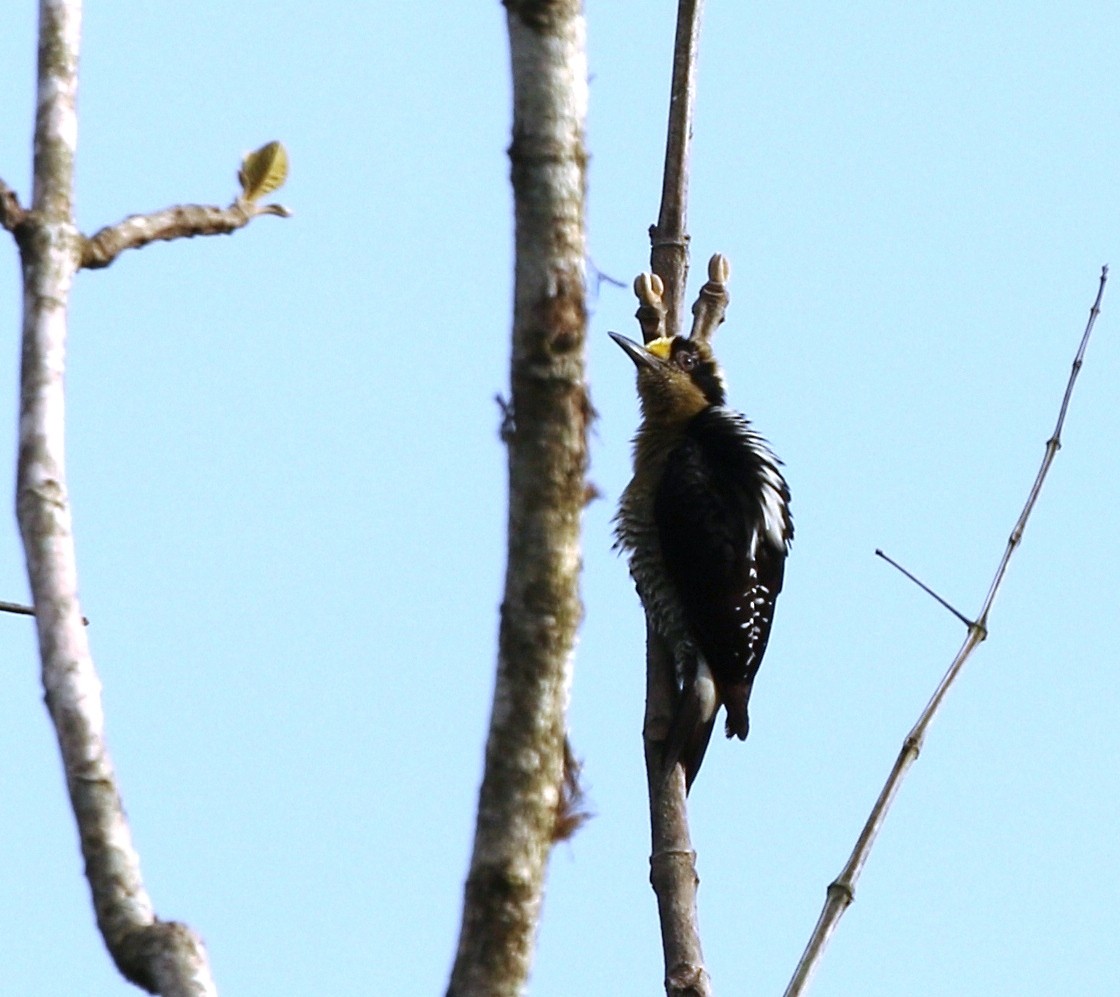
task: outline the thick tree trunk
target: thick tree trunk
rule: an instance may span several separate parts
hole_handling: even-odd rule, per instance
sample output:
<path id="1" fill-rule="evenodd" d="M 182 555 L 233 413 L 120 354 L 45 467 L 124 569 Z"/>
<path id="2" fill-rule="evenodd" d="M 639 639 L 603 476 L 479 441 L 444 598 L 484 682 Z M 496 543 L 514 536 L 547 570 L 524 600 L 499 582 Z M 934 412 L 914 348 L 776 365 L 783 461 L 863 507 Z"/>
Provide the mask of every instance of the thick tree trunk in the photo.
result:
<path id="1" fill-rule="evenodd" d="M 583 142 L 587 95 L 584 19 L 579 2 L 509 2 L 507 6 L 513 82 L 513 136 L 510 152 L 516 219 L 516 263 L 510 418 L 505 434 L 509 447 L 509 541 L 506 583 L 501 615 L 497 676 L 471 865 L 466 885 L 461 935 L 448 993 L 457 997 L 498 997 L 522 993 L 530 970 L 550 847 L 565 825 L 565 720 L 574 644 L 581 615 L 578 580 L 581 563 L 579 529 L 585 499 L 586 437 L 591 411 L 584 378 L 585 308 L 585 243 L 583 213 L 586 155 Z"/>

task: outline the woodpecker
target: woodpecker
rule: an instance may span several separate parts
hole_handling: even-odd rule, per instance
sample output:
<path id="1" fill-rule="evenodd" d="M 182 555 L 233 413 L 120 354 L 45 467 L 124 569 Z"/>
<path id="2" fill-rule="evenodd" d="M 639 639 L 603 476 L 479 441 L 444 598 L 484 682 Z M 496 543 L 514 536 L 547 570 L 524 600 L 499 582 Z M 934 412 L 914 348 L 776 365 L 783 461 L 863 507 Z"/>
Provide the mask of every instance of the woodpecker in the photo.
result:
<path id="1" fill-rule="evenodd" d="M 616 520 L 616 546 L 628 555 L 631 573 L 648 618 L 672 652 L 682 692 L 665 745 L 665 774 L 680 762 L 689 790 L 702 762 L 721 705 L 726 711 L 726 735 L 746 739 L 749 729 L 748 700 L 769 639 L 776 599 L 782 587 L 785 563 L 793 536 L 789 489 L 781 471 L 782 463 L 742 414 L 727 406 L 724 377 L 707 340 L 694 332 L 691 337 L 655 338 L 644 346 L 616 333 L 609 333 L 636 365 L 642 420 L 633 445 L 634 474 L 622 497 Z"/>

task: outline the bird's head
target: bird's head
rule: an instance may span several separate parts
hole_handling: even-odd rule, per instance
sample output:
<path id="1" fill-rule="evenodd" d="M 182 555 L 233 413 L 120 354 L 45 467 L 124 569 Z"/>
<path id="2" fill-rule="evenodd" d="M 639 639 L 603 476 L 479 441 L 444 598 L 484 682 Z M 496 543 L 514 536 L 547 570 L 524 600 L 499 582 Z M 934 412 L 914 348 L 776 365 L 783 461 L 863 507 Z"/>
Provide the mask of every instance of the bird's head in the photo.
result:
<path id="1" fill-rule="evenodd" d="M 651 340 L 643 346 L 617 333 L 611 332 L 610 336 L 627 354 L 637 367 L 637 383 L 643 414 L 647 420 L 661 422 L 683 422 L 712 405 L 722 405 L 727 398 L 722 372 L 708 343 L 703 340 L 679 336 L 670 338 L 663 337 Z"/>

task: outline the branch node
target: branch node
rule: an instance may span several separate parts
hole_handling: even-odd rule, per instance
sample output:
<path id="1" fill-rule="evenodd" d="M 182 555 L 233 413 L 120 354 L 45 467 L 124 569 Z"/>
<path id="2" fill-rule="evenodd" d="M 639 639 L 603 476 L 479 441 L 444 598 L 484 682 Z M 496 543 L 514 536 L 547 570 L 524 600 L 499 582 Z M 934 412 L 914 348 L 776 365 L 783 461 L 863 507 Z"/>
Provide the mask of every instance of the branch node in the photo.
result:
<path id="1" fill-rule="evenodd" d="M 691 237 L 686 234 L 682 237 L 678 236 L 662 236 L 657 225 L 650 225 L 649 232 L 652 250 L 667 248 L 674 249 L 683 252 L 687 251 Z"/>
<path id="2" fill-rule="evenodd" d="M 905 737 L 903 745 L 903 754 L 912 755 L 914 760 L 920 756 L 924 739 L 924 731 L 913 730 Z"/>
<path id="3" fill-rule="evenodd" d="M 17 194 L 0 178 L 0 227 L 10 231 L 19 243 L 22 238 L 29 212 L 21 206 Z"/>
<path id="4" fill-rule="evenodd" d="M 704 967 L 690 962 L 681 962 L 676 964 L 667 972 L 664 984 L 667 997 L 708 997 L 711 993 L 711 983 L 709 975 Z"/>
<path id="5" fill-rule="evenodd" d="M 829 899 L 841 902 L 845 907 L 850 905 L 854 902 L 855 896 L 854 886 L 849 882 L 838 878 L 828 885 L 826 895 Z"/>

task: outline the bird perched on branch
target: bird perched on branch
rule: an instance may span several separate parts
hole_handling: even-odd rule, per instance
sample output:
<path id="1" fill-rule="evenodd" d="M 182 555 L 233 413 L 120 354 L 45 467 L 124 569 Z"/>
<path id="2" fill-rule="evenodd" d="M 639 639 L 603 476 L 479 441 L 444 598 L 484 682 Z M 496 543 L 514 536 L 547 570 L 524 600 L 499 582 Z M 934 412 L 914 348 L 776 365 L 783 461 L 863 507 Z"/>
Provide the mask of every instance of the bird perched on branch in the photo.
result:
<path id="1" fill-rule="evenodd" d="M 665 775 L 679 762 L 689 789 L 700 767 L 721 705 L 726 709 L 726 736 L 745 739 L 749 731 L 748 700 L 770 636 L 775 603 L 783 582 L 785 561 L 793 536 L 789 490 L 781 472 L 781 462 L 744 416 L 727 406 L 724 378 L 710 346 L 711 335 L 722 320 L 728 298 L 725 286 L 729 267 L 719 254 L 709 263 L 709 279 L 696 303 L 691 336 L 665 338 L 661 280 L 651 275 L 640 276 L 634 285 L 642 304 L 637 313 L 646 339 L 644 346 L 613 332 L 612 337 L 636 365 L 642 420 L 634 442 L 634 476 L 622 497 L 616 521 L 616 546 L 624 550 L 648 619 L 672 653 L 682 692 L 665 744 Z"/>

